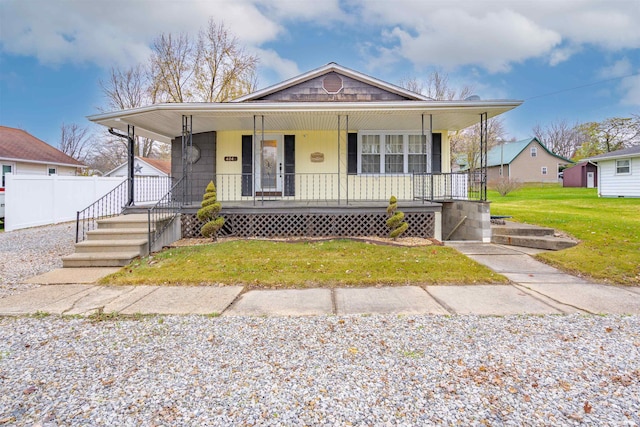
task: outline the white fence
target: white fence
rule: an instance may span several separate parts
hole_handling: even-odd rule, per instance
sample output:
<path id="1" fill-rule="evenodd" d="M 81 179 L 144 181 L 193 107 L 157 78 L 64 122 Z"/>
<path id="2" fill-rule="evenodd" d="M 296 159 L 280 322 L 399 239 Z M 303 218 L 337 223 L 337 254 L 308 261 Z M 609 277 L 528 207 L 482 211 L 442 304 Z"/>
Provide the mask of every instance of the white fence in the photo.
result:
<path id="1" fill-rule="evenodd" d="M 95 177 L 27 175 L 21 175 L 7 174 L 5 192 L 5 232 L 29 227 L 38 226 L 76 220 L 76 214 L 110 191 L 127 178 L 120 177 Z"/>

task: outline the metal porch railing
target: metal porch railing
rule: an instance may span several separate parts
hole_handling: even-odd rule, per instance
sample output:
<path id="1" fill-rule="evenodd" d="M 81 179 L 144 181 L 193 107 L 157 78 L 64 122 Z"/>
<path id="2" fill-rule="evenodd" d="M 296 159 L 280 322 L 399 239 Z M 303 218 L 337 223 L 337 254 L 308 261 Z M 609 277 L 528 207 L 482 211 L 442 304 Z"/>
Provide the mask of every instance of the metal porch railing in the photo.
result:
<path id="1" fill-rule="evenodd" d="M 180 213 L 182 205 L 181 197 L 186 190 L 186 185 L 187 181 L 183 177 L 178 180 L 160 200 L 152 207 L 147 210 L 148 216 L 148 246 L 150 252 L 154 243 L 158 240 Z"/>

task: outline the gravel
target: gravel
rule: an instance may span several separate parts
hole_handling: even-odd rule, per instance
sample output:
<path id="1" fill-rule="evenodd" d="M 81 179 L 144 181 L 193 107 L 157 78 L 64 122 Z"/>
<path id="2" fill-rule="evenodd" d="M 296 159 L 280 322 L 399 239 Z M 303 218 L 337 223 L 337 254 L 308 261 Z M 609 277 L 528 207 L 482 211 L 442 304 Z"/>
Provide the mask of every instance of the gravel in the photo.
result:
<path id="1" fill-rule="evenodd" d="M 62 266 L 61 256 L 73 253 L 75 238 L 75 222 L 17 230 L 9 232 L 0 232 L 0 298 L 15 293 L 38 286 L 20 283 L 35 275 L 41 274 Z"/>
<path id="2" fill-rule="evenodd" d="M 459 316 L 324 316 L 301 318 L 238 318 L 190 316 L 161 316 L 108 320 L 49 317 L 0 318 L 0 425 L 80 426 L 91 425 L 147 426 L 156 425 L 295 425 L 596 425 L 629 426 L 640 425 L 640 317 L 636 316 L 519 316 L 497 317 Z"/>

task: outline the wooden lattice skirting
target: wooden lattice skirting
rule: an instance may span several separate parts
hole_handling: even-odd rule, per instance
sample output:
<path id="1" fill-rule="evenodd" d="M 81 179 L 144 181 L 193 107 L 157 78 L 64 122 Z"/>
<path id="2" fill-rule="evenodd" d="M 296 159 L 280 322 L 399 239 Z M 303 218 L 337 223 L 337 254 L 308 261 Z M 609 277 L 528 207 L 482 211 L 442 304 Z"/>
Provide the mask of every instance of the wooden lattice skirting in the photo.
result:
<path id="1" fill-rule="evenodd" d="M 388 236 L 389 230 L 385 224 L 387 216 L 383 213 L 347 213 L 343 214 L 307 213 L 228 213 L 222 215 L 225 219 L 225 224 L 219 235 L 224 236 L 251 237 L 351 237 L 374 236 L 383 237 Z M 403 236 L 410 237 L 433 238 L 435 234 L 435 212 L 407 212 L 404 217 L 409 226 L 407 231 Z M 198 219 L 195 214 L 182 214 L 182 237 L 202 237 L 200 232 L 203 222 Z"/>

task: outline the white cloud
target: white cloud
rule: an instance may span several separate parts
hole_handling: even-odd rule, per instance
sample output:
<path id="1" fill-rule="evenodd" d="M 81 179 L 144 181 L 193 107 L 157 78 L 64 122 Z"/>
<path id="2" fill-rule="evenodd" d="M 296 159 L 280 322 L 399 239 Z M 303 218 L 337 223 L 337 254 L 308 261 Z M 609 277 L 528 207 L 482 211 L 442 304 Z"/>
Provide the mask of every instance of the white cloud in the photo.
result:
<path id="1" fill-rule="evenodd" d="M 627 76 L 632 73 L 632 65 L 628 58 L 624 57 L 611 65 L 607 67 L 602 68 L 599 73 L 600 77 L 605 78 L 615 78 Z"/>
<path id="2" fill-rule="evenodd" d="M 282 58 L 278 53 L 270 49 L 266 50 L 256 48 L 251 50 L 260 58 L 259 68 L 265 67 L 274 71 L 279 81 L 285 80 L 300 74 L 301 73 L 297 65 L 294 61 Z M 275 83 L 274 81 L 269 83 Z"/>
<path id="3" fill-rule="evenodd" d="M 640 70 L 638 70 L 638 74 L 628 77 L 624 78 L 621 83 L 620 88 L 623 93 L 621 100 L 621 105 L 640 106 Z"/>

